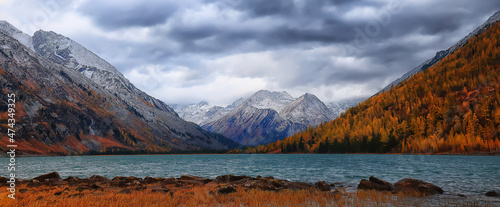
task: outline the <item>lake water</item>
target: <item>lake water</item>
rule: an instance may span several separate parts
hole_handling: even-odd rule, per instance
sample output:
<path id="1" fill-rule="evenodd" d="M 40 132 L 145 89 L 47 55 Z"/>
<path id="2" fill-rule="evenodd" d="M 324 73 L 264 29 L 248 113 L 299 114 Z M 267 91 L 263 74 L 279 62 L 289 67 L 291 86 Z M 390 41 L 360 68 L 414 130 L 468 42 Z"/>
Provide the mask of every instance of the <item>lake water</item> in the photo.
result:
<path id="1" fill-rule="evenodd" d="M 157 177 L 178 177 L 185 174 L 213 178 L 219 175 L 230 174 L 256 176 L 272 176 L 276 178 L 307 182 L 326 181 L 330 183 L 341 182 L 345 185 L 354 189 L 361 179 L 366 179 L 371 175 L 390 182 L 394 183 L 403 178 L 411 178 L 420 179 L 440 186 L 449 194 L 460 193 L 469 196 L 479 196 L 491 190 L 500 191 L 500 156 L 449 156 L 427 155 L 381 155 L 337 154 L 329 155 L 307 154 L 263 154 L 259 155 L 142 155 L 120 156 L 85 156 L 63 157 L 23 157 L 16 160 L 16 173 L 19 178 L 30 178 L 56 170 L 62 177 L 75 176 L 83 178 L 96 174 L 111 178 L 116 176 Z M 0 168 L 0 176 L 8 177 L 7 167 Z M 0 162 L 6 166 L 9 162 L 7 158 L 0 158 Z"/>

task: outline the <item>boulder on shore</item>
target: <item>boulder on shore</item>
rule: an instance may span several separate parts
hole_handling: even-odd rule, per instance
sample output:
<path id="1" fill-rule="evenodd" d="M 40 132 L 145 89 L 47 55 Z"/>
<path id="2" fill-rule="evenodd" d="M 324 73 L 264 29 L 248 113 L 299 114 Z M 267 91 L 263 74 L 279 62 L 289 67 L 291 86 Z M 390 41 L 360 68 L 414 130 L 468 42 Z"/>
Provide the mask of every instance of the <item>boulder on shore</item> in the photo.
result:
<path id="1" fill-rule="evenodd" d="M 289 182 L 287 186 L 288 189 L 295 190 L 301 190 L 308 189 L 314 187 L 311 184 L 303 182 Z"/>
<path id="2" fill-rule="evenodd" d="M 160 183 L 165 180 L 167 179 L 163 178 L 155 178 L 148 176 L 144 178 L 143 181 L 145 184 L 149 184 Z"/>
<path id="3" fill-rule="evenodd" d="M 53 179 L 61 179 L 60 175 L 56 172 L 52 172 L 50 173 L 46 173 L 48 174 L 41 175 L 32 179 L 37 180 L 41 182 L 42 182 Z"/>
<path id="4" fill-rule="evenodd" d="M 322 191 L 331 191 L 331 189 L 330 185 L 325 182 L 326 181 L 323 181 L 315 183 L 315 187 Z"/>
<path id="5" fill-rule="evenodd" d="M 221 175 L 216 177 L 215 181 L 219 183 L 227 183 L 239 181 L 245 179 L 250 179 L 251 177 L 243 175 L 239 176 L 233 175 Z"/>
<path id="6" fill-rule="evenodd" d="M 488 192 L 484 195 L 491 197 L 500 197 L 500 193 L 494 191 L 490 191 Z"/>
<path id="7" fill-rule="evenodd" d="M 182 175 L 179 179 L 179 180 L 184 181 L 195 181 L 200 182 L 204 184 L 214 181 L 212 179 L 195 176 L 189 175 Z"/>
<path id="8" fill-rule="evenodd" d="M 230 185 L 228 186 L 222 187 L 218 189 L 217 190 L 218 193 L 221 194 L 227 194 L 237 192 L 237 190 L 234 186 Z"/>
<path id="9" fill-rule="evenodd" d="M 110 181 L 109 179 L 103 176 L 97 175 L 93 175 L 88 179 L 93 182 L 105 183 L 109 183 Z"/>
<path id="10" fill-rule="evenodd" d="M 116 187 L 123 187 L 121 188 L 127 187 L 140 185 L 142 180 L 141 178 L 134 177 L 130 176 L 132 177 L 116 177 L 111 180 L 111 186 Z"/>
<path id="11" fill-rule="evenodd" d="M 384 181 L 373 176 L 371 176 L 370 175 L 369 180 L 362 179 L 359 184 L 358 183 L 357 189 L 369 190 L 386 191 L 392 191 L 394 190 L 394 186 L 390 183 L 386 181 Z"/>
<path id="12" fill-rule="evenodd" d="M 433 184 L 421 180 L 406 178 L 401 180 L 394 184 L 394 192 L 396 193 L 401 192 L 406 194 L 419 193 L 426 195 L 443 194 L 444 191 L 439 187 Z"/>

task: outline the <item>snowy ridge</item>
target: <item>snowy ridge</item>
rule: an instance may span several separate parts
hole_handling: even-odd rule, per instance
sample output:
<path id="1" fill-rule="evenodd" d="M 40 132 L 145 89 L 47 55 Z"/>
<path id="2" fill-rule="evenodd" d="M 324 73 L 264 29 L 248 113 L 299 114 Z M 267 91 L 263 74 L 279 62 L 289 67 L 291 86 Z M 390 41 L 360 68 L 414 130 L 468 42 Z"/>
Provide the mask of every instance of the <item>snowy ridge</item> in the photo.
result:
<path id="1" fill-rule="evenodd" d="M 138 89 L 129 81 L 113 66 L 106 61 L 76 42 L 62 35 L 56 33 L 39 30 L 33 36 L 33 44 L 36 52 L 48 59 L 54 62 L 65 66 L 81 73 L 86 77 L 125 101 L 131 110 L 150 121 L 165 118 L 165 112 L 170 113 L 175 116 L 178 116 L 171 108 L 161 101 L 150 96 Z M 157 109 L 164 112 L 155 111 Z"/>
<path id="2" fill-rule="evenodd" d="M 192 104 L 184 106 L 174 106 L 173 108 L 178 114 L 182 119 L 195 123 L 201 126 L 217 120 L 229 113 L 244 102 L 244 98 L 241 98 L 226 107 L 220 106 L 210 106 L 207 102 L 203 101 L 197 104 Z"/>
<path id="3" fill-rule="evenodd" d="M 307 93 L 298 98 L 294 98 L 286 92 L 274 92 L 262 90 L 257 92 L 247 99 L 240 98 L 232 104 L 226 107 L 220 106 L 213 106 L 204 101 L 197 104 L 192 104 L 184 106 L 175 106 L 174 110 L 178 113 L 180 117 L 186 120 L 200 125 L 201 126 L 208 124 L 217 120 L 228 114 L 243 104 L 247 106 L 251 106 L 257 109 L 271 109 L 277 112 L 283 119 L 298 123 L 304 124 L 310 126 L 315 126 L 325 121 L 333 120 L 352 106 L 356 105 L 362 100 L 355 100 L 325 104 L 314 95 Z"/>
<path id="4" fill-rule="evenodd" d="M 119 76 L 123 76 L 118 70 L 109 63 L 81 45 L 70 39 L 57 33 L 40 30 L 34 33 L 33 39 L 36 51 L 42 51 L 42 48 L 51 49 L 55 55 L 55 56 L 64 61 L 65 65 L 69 67 L 74 69 L 78 69 L 84 66 L 97 68 L 98 69 L 107 71 Z"/>
<path id="5" fill-rule="evenodd" d="M 272 92 L 265 90 L 260 90 L 247 99 L 245 102 L 247 105 L 252 106 L 259 109 L 272 109 L 279 112 L 279 111 L 283 110 L 286 106 L 292 103 L 295 99 L 290 95 L 286 92 L 282 91 L 283 92 Z"/>
<path id="6" fill-rule="evenodd" d="M 316 126 L 323 122 L 331 120 L 335 118 L 335 114 L 322 102 L 313 94 L 307 93 L 297 99 L 287 106 L 281 111 L 278 113 L 282 116 L 287 120 L 297 123 L 305 124 L 311 126 Z"/>
<path id="7" fill-rule="evenodd" d="M 187 121 L 189 121 L 201 125 L 214 121 L 220 118 L 232 110 L 225 107 L 217 106 L 211 106 L 206 102 L 200 102 L 202 103 L 189 105 L 182 107 L 177 107 L 173 109 L 178 113 L 180 117 Z"/>
<path id="8" fill-rule="evenodd" d="M 305 130 L 308 126 L 302 124 L 294 123 L 288 120 L 283 119 L 274 109 L 260 109 L 242 102 L 242 104 L 228 114 L 218 120 L 203 127 L 211 131 L 220 133 L 241 144 L 254 146 L 256 145 L 265 144 L 279 140 L 291 135 L 298 131 Z"/>
<path id="9" fill-rule="evenodd" d="M 7 34 L 15 39 L 25 46 L 33 51 L 34 51 L 34 47 L 33 46 L 31 37 L 27 34 L 24 33 L 16 28 L 12 25 L 6 21 L 2 20 L 0 20 L 0 30 L 6 32 Z"/>

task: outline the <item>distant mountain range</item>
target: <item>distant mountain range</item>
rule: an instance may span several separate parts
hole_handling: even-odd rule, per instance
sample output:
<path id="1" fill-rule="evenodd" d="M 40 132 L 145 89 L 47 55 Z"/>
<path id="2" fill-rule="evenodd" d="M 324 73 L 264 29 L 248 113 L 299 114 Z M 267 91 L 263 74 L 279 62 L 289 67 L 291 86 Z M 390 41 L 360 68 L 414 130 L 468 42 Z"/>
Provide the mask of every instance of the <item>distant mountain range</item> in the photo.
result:
<path id="1" fill-rule="evenodd" d="M 257 92 L 247 99 L 241 98 L 230 105 L 226 107 L 216 106 L 210 106 L 207 102 L 179 107 L 174 107 L 178 114 L 184 119 L 199 124 L 204 128 L 210 131 L 220 133 L 233 140 L 245 145 L 251 145 L 266 144 L 274 141 L 279 140 L 312 126 L 316 126 L 323 122 L 334 119 L 348 108 L 356 104 L 356 102 L 346 102 L 329 104 L 330 108 L 326 105 L 314 95 L 307 93 L 298 98 L 294 98 L 286 92 L 274 92 L 262 90 Z"/>
<path id="2" fill-rule="evenodd" d="M 7 93 L 15 93 L 19 97 L 17 119 L 19 149 L 26 154 L 82 154 L 92 152 L 158 152 L 224 150 L 240 146 L 237 143 L 218 134 L 209 132 L 195 124 L 185 121 L 178 116 L 173 109 L 161 101 L 148 95 L 131 84 L 116 68 L 81 45 L 68 38 L 53 32 L 37 31 L 32 37 L 22 32 L 5 21 L 0 21 L 0 85 L 13 84 L 12 91 L 3 90 L 0 94 L 1 101 L 5 103 Z M 4 110 L 0 110 L 0 123 L 7 123 L 4 119 Z M 1 130 L 1 142 L 6 142 L 5 130 Z M 4 124 L 0 128 L 6 128 Z"/>

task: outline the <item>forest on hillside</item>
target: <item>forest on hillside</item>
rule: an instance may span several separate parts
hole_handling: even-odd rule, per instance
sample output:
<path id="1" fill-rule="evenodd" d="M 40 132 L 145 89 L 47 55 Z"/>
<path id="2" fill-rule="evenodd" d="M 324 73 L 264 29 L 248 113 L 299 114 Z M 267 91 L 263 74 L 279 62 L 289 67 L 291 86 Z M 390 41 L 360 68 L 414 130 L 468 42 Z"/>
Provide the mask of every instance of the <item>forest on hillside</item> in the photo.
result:
<path id="1" fill-rule="evenodd" d="M 432 67 L 423 72 L 416 74 L 407 80 L 385 92 L 372 97 L 347 111 L 338 118 L 315 128 L 311 128 L 280 141 L 266 145 L 248 148 L 242 151 L 249 153 L 266 153 L 271 152 L 294 153 L 298 152 L 303 153 L 454 153 L 463 154 L 481 152 L 500 152 L 500 146 L 499 134 L 500 118 L 500 23 L 496 23 L 483 33 L 470 39 L 467 44 Z M 243 152 L 237 150 L 233 152 Z"/>

